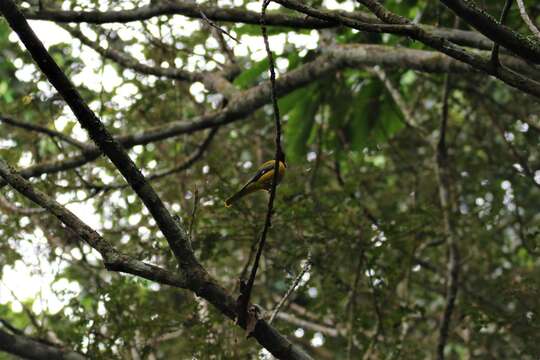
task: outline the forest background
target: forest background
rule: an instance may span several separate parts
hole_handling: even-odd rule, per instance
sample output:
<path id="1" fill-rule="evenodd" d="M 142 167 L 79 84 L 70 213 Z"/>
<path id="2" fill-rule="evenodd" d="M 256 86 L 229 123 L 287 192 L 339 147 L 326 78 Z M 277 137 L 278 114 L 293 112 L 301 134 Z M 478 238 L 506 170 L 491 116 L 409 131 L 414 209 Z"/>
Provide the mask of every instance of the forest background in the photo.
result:
<path id="1" fill-rule="evenodd" d="M 540 5 L 534 0 L 446 0 L 272 1 L 262 18 L 263 1 L 225 0 L 191 1 L 1 1 L 0 29 L 0 305 L 0 358 L 62 359 L 238 359 L 242 358 L 327 359 L 537 359 L 540 355 L 540 271 L 538 258 L 540 237 L 540 105 Z M 289 167 L 269 213 L 268 196 L 261 192 L 241 200 L 235 207 L 225 208 L 222 202 L 246 182 L 260 164 L 276 156 L 276 124 Z M 262 254 L 247 308 L 237 301 L 251 273 L 259 250 Z M 274 64 L 277 75 L 274 85 L 280 117 L 276 123 L 269 70 Z M 263 41 L 261 19 L 267 28 L 271 59 Z M 268 214 L 273 225 L 263 232 Z"/>

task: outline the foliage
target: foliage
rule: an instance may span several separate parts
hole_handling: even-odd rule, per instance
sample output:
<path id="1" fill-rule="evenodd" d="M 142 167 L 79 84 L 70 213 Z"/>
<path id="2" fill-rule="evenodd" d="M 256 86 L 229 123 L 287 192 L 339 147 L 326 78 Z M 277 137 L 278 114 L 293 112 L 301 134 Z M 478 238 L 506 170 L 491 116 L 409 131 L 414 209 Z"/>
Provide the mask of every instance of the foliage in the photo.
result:
<path id="1" fill-rule="evenodd" d="M 433 359 L 444 302 L 447 255 L 435 165 L 436 151 L 429 143 L 438 140 L 441 117 L 444 74 L 426 74 L 403 68 L 386 70 L 426 136 L 405 125 L 403 114 L 380 79 L 364 68 L 339 69 L 279 98 L 284 127 L 284 143 L 290 167 L 278 190 L 276 209 L 252 301 L 270 311 L 287 290 L 309 254 L 314 267 L 281 311 L 290 318 L 278 317 L 273 325 L 317 358 Z M 448 146 L 456 212 L 451 215 L 461 252 L 460 285 L 447 351 L 451 359 L 537 359 L 540 355 L 540 294 L 538 250 L 540 243 L 540 169 L 538 101 L 481 74 L 450 74 Z M 29 335 L 50 340 L 52 334 L 65 346 L 98 359 L 127 358 L 173 358 L 222 359 L 257 358 L 261 348 L 210 305 L 192 293 L 105 270 L 96 252 L 81 242 L 48 213 L 23 214 L 22 210 L 36 206 L 5 186 L 0 193 L 0 266 L 6 269 L 31 268 L 47 288 L 19 301 L 1 293 L 0 317 Z M 203 158 L 185 170 L 151 181 L 166 205 L 192 233 L 192 246 L 198 259 L 225 288 L 237 295 L 239 276 L 245 274 L 266 214 L 267 194 L 259 193 L 243 199 L 236 207 L 224 209 L 223 201 L 249 178 L 256 166 L 274 155 L 274 130 L 270 108 L 265 107 L 221 128 Z M 214 94 L 187 82 L 144 75 L 99 57 L 91 70 L 81 55 L 82 44 L 64 40 L 48 49 L 106 125 L 116 135 L 137 133 L 215 111 Z M 109 161 L 103 157 L 75 169 L 32 178 L 32 184 L 65 204 L 121 251 L 172 270 L 177 266 L 154 220 Z M 182 32 L 176 15 L 127 24 L 80 25 L 107 44 L 144 58 L 144 63 L 175 65 L 200 73 L 222 67 L 226 60 L 206 23 L 182 18 Z M 87 136 L 21 47 L 12 40 L 7 23 L 0 21 L 0 115 L 59 131 L 85 142 Z M 74 156 L 79 150 L 54 138 L 0 123 L 0 158 L 20 168 Z M 147 176 L 165 171 L 185 162 L 207 137 L 208 129 L 131 148 L 130 155 Z M 276 52 L 280 72 L 295 70 L 313 59 L 316 52 L 292 40 L 292 34 L 310 36 L 311 31 L 274 27 L 269 42 L 284 41 L 283 51 Z M 386 1 L 387 8 L 410 19 L 422 12 L 422 23 L 453 27 L 453 15 L 432 1 Z M 248 89 L 267 79 L 268 59 L 257 55 L 258 45 L 235 57 L 242 70 L 231 82 L 239 89 Z M 338 42 L 401 45 L 410 41 L 396 36 L 373 38 L 345 28 L 332 29 Z M 240 45 L 228 39 L 229 46 L 238 48 L 261 33 L 257 25 L 222 23 L 217 24 L 240 37 Z M 44 308 L 40 292 L 62 300 L 59 309 Z M 525 31 L 515 8 L 508 21 L 512 28 Z M 115 5 L 112 1 L 88 1 L 90 8 Z M 502 1 L 486 2 L 488 10 L 496 14 Z M 122 29 L 137 34 L 123 39 Z M 290 320 L 292 316 L 305 320 L 302 325 Z M 80 74 L 94 72 L 91 82 Z M 528 1 L 536 16 L 540 10 Z M 304 2 L 319 7 L 322 1 Z"/>

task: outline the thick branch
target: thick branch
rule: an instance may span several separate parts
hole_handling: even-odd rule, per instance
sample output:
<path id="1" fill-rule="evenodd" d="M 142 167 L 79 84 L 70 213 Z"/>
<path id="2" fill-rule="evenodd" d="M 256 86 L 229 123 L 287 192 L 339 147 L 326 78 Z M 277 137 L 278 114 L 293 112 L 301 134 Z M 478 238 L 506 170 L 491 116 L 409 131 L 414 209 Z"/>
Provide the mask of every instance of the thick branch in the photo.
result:
<path id="1" fill-rule="evenodd" d="M 167 240 L 177 259 L 182 271 L 182 275 L 186 277 L 190 289 L 200 296 L 206 299 L 226 315 L 232 318 L 236 317 L 234 301 L 228 293 L 214 281 L 206 271 L 197 261 L 191 249 L 187 234 L 173 218 L 164 206 L 161 200 L 122 147 L 121 143 L 112 137 L 101 122 L 83 101 L 80 95 L 57 65 L 29 26 L 25 19 L 11 0 L 2 0 L 0 4 L 0 10 L 10 25 L 17 33 L 37 64 L 66 101 L 83 127 L 87 130 L 91 138 L 108 157 L 122 174 L 149 210 Z M 310 359 L 307 355 L 292 344 L 264 321 L 257 321 L 253 334 L 258 341 L 276 357 L 284 359 Z M 94 241 L 97 246 L 107 246 L 99 241 L 98 234 L 91 229 L 82 228 L 87 241 Z M 11 185 L 21 185 L 22 190 L 30 191 L 29 183 L 21 177 L 15 174 L 17 181 L 10 182 Z M 4 163 L 2 175 L 7 182 L 14 175 Z M 74 222 L 79 219 L 60 212 L 61 221 L 68 220 Z M 61 210 L 53 202 L 51 212 Z M 103 249 L 110 251 L 107 247 Z M 159 268 L 152 271 L 157 272 Z"/>
<path id="2" fill-rule="evenodd" d="M 199 5 L 194 2 L 182 1 L 166 1 L 155 4 L 144 6 L 131 10 L 107 11 L 79 11 L 49 10 L 46 9 L 38 11 L 32 10 L 26 10 L 25 15 L 28 19 L 35 20 L 48 20 L 57 22 L 74 23 L 80 23 L 84 22 L 89 23 L 100 24 L 116 22 L 117 23 L 125 23 L 135 21 L 142 21 L 154 17 L 166 15 L 181 15 L 192 18 L 198 19 L 202 18 L 201 11 L 209 20 L 259 25 L 259 21 L 260 15 L 256 12 L 238 8 L 228 8 L 204 5 Z M 267 24 L 271 25 L 295 28 L 328 28 L 336 25 L 318 19 L 299 16 L 276 13 L 269 13 Z"/>
<path id="3" fill-rule="evenodd" d="M 12 169 L 0 158 L 0 176 L 16 190 L 23 195 L 55 216 L 64 224 L 78 235 L 85 242 L 100 253 L 107 269 L 114 271 L 119 271 L 135 275 L 161 283 L 181 287 L 186 287 L 186 279 L 181 276 L 169 272 L 154 265 L 148 264 L 131 258 L 118 252 L 110 243 L 101 237 L 98 233 L 83 222 L 71 212 L 41 191 L 34 189 L 30 183 Z"/>
<path id="4" fill-rule="evenodd" d="M 111 136 L 102 123 L 84 101 L 73 85 L 49 54 L 12 1 L 1 1 L 0 9 L 12 29 L 17 33 L 34 60 L 52 84 L 64 99 L 75 115 L 82 127 L 87 130 L 90 136 L 104 154 L 112 161 L 144 203 L 168 241 L 179 263 L 185 265 L 198 267 L 198 263 L 189 247 L 189 243 L 185 233 L 166 209 L 161 200 L 125 151 L 120 143 Z"/>
<path id="5" fill-rule="evenodd" d="M 346 26 L 362 31 L 380 33 L 390 33 L 402 36 L 407 36 L 422 42 L 427 45 L 446 54 L 447 55 L 470 65 L 479 70 L 496 77 L 510 85 L 530 94 L 540 97 L 540 83 L 539 83 L 505 68 L 493 67 L 492 62 L 490 60 L 459 47 L 443 38 L 434 35 L 413 23 L 407 19 L 390 12 L 375 0 L 358 0 L 365 5 L 378 17 L 387 24 L 371 24 L 360 21 L 341 15 L 312 8 L 296 0 L 274 0 L 284 6 L 304 13 L 311 16 L 318 17 L 325 20 L 332 20 L 340 23 Z"/>
<path id="6" fill-rule="evenodd" d="M 469 0 L 441 0 L 439 1 L 456 13 L 460 17 L 484 35 L 493 41 L 505 47 L 516 54 L 533 63 L 540 64 L 540 45 L 532 42 L 522 35 L 514 31 L 508 27 L 498 23 L 497 20 L 484 11 L 477 7 L 473 1 Z"/>
<path id="7" fill-rule="evenodd" d="M 203 18 L 202 13 L 208 20 L 259 25 L 259 13 L 239 8 L 225 8 L 207 5 L 199 5 L 188 2 L 174 2 L 170 1 L 146 6 L 131 10 L 109 11 L 64 11 L 59 9 L 34 11 L 26 9 L 25 14 L 28 19 L 45 20 L 68 23 L 82 23 L 82 22 L 99 24 L 115 22 L 124 23 L 134 21 L 142 21 L 154 17 L 165 15 L 182 15 L 187 17 L 199 19 Z M 339 26 L 339 22 L 327 21 L 314 17 L 299 16 L 294 14 L 286 14 L 270 11 L 267 15 L 267 25 L 303 29 L 321 29 Z M 437 28 L 426 25 L 420 25 L 427 31 L 432 31 L 436 35 L 460 45 L 480 48 L 486 50 L 492 47 L 491 41 L 482 35 L 475 32 L 445 28 Z M 330 11 L 334 13 L 353 18 L 357 20 L 369 23 L 381 23 L 378 19 L 367 13 L 358 11 L 350 13 L 341 11 Z"/>
<path id="8" fill-rule="evenodd" d="M 406 35 L 418 40 L 431 47 L 472 66 L 477 69 L 494 76 L 506 83 L 527 93 L 540 97 L 540 83 L 539 83 L 506 68 L 497 66 L 493 66 L 491 59 L 478 55 L 454 45 L 430 33 L 411 23 L 408 19 L 392 13 L 375 0 L 357 0 L 365 5 L 381 20 L 394 25 L 401 25 L 405 29 L 411 29 L 408 31 L 394 32 L 397 34 Z"/>
<path id="9" fill-rule="evenodd" d="M 0 350 L 25 359 L 46 360 L 84 360 L 86 357 L 76 352 L 50 345 L 45 343 L 20 334 L 12 334 L 0 329 Z"/>
<path id="10" fill-rule="evenodd" d="M 323 55 L 276 79 L 276 85 L 279 96 L 283 96 L 320 78 L 324 75 L 341 68 L 359 68 L 378 65 L 385 69 L 409 69 L 432 73 L 473 73 L 478 72 L 474 67 L 437 52 L 376 45 L 351 44 L 349 45 L 337 45 L 322 49 Z M 124 148 L 130 148 L 136 145 L 143 145 L 245 119 L 247 115 L 258 109 L 270 101 L 270 82 L 266 81 L 233 97 L 226 108 L 196 117 L 190 120 L 179 120 L 168 124 L 147 129 L 131 135 L 120 136 L 116 138 Z M 98 158 L 101 152 L 95 145 L 87 144 L 87 149 L 82 153 L 60 161 L 48 162 L 32 166 L 22 170 L 21 175 L 26 178 L 36 177 L 44 174 L 51 174 L 79 167 Z M 540 79 L 540 71 L 528 66 L 525 62 L 514 57 L 501 55 L 500 60 L 505 66 L 524 73 L 533 78 Z M 0 188 L 6 184 L 0 178 Z M 487 56 L 488 52 L 482 52 Z"/>

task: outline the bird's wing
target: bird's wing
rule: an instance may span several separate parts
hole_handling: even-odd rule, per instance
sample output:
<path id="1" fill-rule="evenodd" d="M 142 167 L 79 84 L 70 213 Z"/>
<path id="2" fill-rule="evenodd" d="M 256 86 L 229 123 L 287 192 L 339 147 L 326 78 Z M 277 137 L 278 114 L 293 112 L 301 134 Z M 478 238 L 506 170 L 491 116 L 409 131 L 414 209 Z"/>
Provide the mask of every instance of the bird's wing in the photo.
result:
<path id="1" fill-rule="evenodd" d="M 252 183 L 257 181 L 266 174 L 273 170 L 274 170 L 274 163 L 273 161 L 269 161 L 259 168 L 256 174 L 248 181 L 244 187 Z"/>

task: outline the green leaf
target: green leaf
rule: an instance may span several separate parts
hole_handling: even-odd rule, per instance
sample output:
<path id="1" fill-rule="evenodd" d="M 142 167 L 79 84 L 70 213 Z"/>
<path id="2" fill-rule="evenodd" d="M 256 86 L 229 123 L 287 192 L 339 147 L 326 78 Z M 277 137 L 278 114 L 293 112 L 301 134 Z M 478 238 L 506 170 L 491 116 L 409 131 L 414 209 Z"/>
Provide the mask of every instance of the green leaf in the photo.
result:
<path id="1" fill-rule="evenodd" d="M 379 115 L 379 97 L 381 93 L 381 83 L 368 80 L 362 85 L 360 90 L 353 99 L 353 104 L 350 115 L 348 119 L 347 133 L 350 134 L 350 142 L 353 150 L 361 150 L 369 145 L 371 132 L 375 123 L 376 123 Z"/>
<path id="2" fill-rule="evenodd" d="M 297 90 L 282 100 L 284 115 L 290 111 L 285 133 L 286 139 L 286 151 L 288 158 L 293 161 L 298 161 L 304 157 L 307 151 L 308 140 L 315 124 L 315 116 L 319 107 L 317 87 L 313 85 L 306 88 Z"/>
<path id="3" fill-rule="evenodd" d="M 404 127 L 400 114 L 395 107 L 393 100 L 387 95 L 381 82 L 377 81 L 369 81 L 358 93 L 354 98 L 356 102 L 350 115 L 349 120 L 348 132 L 351 136 L 350 140 L 352 149 L 359 150 L 385 142 L 398 131 Z"/>
<path id="4" fill-rule="evenodd" d="M 255 63 L 247 70 L 242 73 L 232 82 L 237 86 L 243 89 L 250 87 L 258 78 L 261 74 L 267 70 L 269 66 L 268 59 L 267 58 Z"/>

